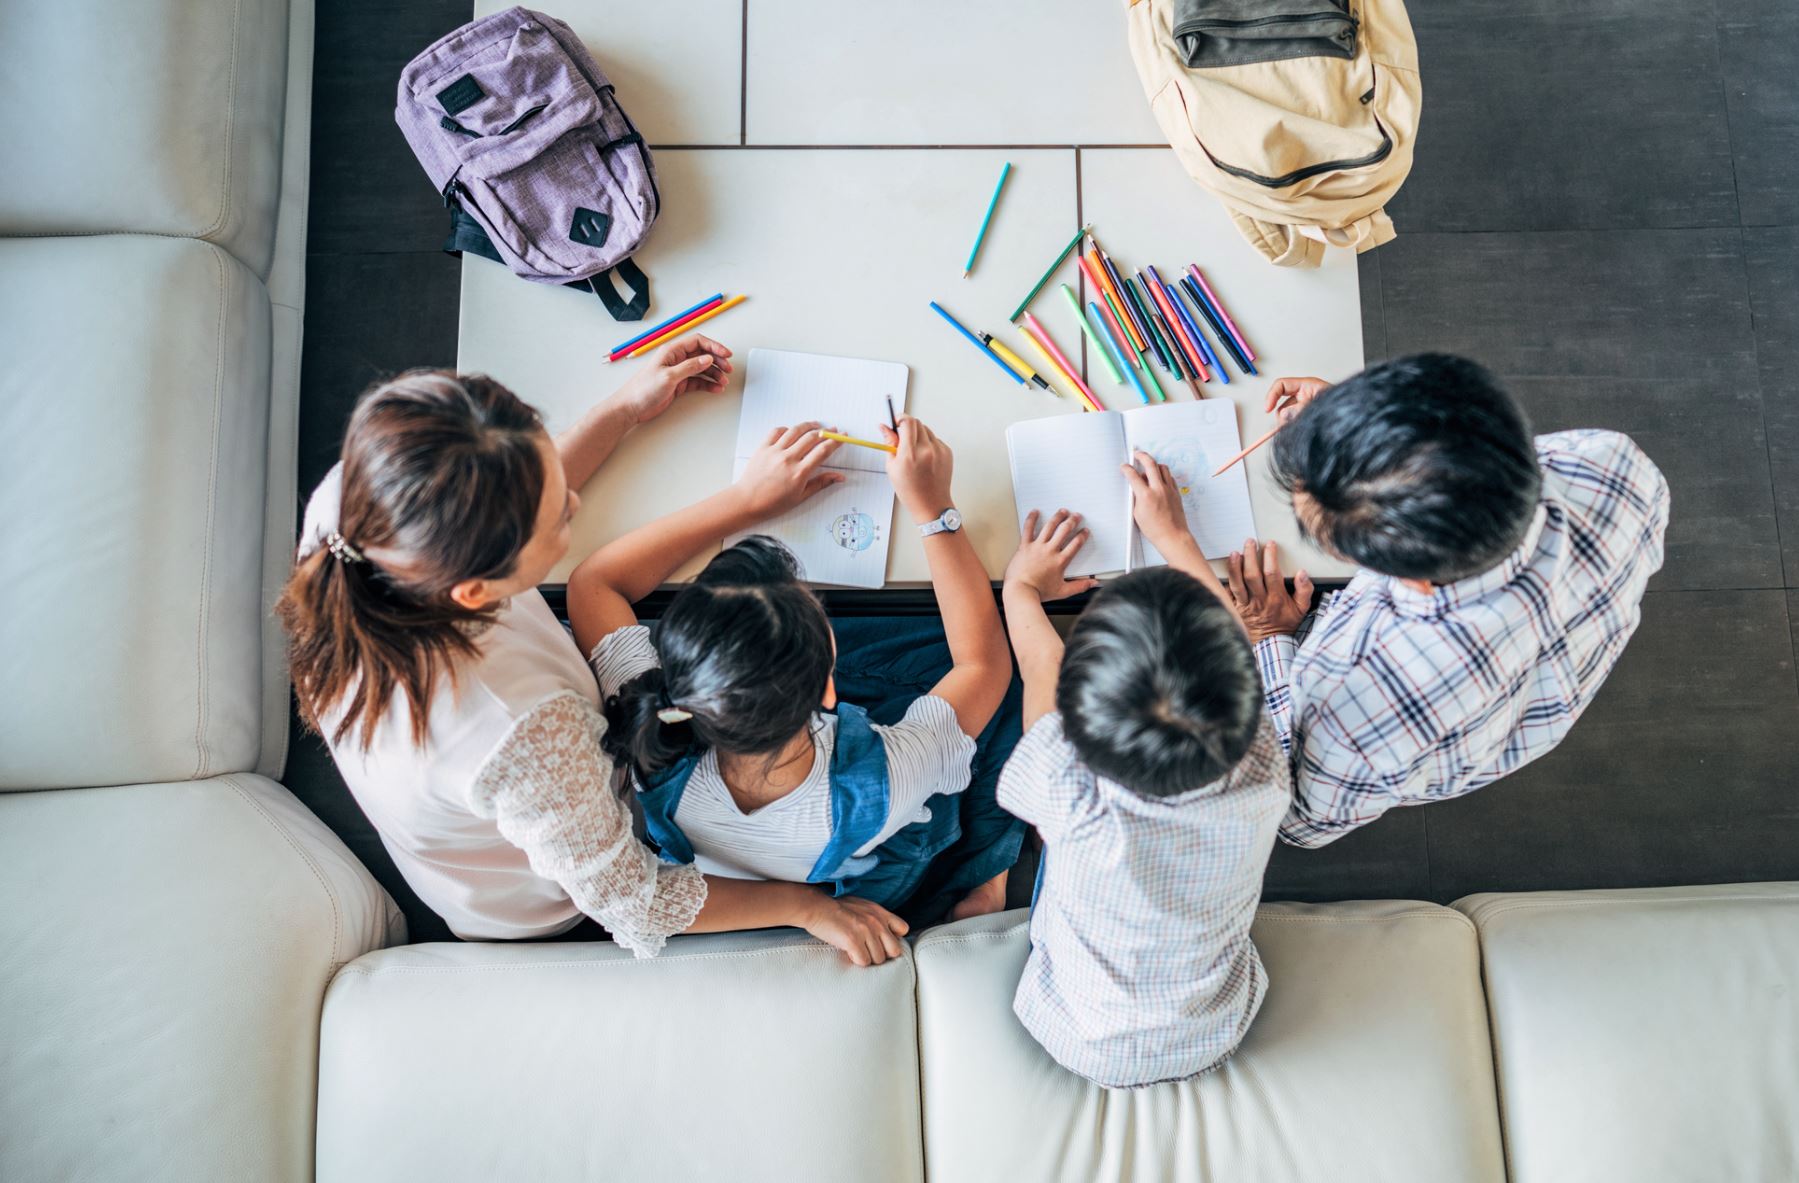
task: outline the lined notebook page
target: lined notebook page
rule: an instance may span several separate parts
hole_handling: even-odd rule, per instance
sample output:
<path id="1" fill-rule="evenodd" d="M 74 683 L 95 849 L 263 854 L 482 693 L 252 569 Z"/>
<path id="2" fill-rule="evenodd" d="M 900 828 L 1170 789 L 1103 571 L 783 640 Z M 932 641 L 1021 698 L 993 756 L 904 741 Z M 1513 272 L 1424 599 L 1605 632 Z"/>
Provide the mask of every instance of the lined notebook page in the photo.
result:
<path id="1" fill-rule="evenodd" d="M 748 459 L 774 429 L 812 420 L 858 438 L 879 440 L 878 425 L 887 421 L 887 397 L 898 412 L 904 412 L 908 370 L 904 364 L 755 348 L 748 355 L 733 477 L 740 475 Z M 795 553 L 809 582 L 877 589 L 885 584 L 895 497 L 885 470 L 885 452 L 843 444 L 825 467 L 844 472 L 847 480 L 820 493 L 789 512 L 725 540 L 727 546 L 752 532 L 779 539 Z"/>
<path id="2" fill-rule="evenodd" d="M 1064 508 L 1080 513 L 1092 535 L 1067 569 L 1070 577 L 1125 570 L 1131 556 L 1132 533 L 1129 487 L 1120 469 L 1126 454 L 1122 418 L 1117 412 L 1060 415 L 1017 422 L 1006 430 L 1014 495 L 1021 531 L 1028 512 L 1038 509 L 1045 519 Z"/>
<path id="3" fill-rule="evenodd" d="M 1241 449 L 1235 405 L 1231 400 L 1220 398 L 1189 402 L 1169 403 L 1129 410 L 1121 415 L 1128 450 L 1143 450 L 1168 466 L 1181 486 L 1188 524 L 1203 554 L 1210 559 L 1221 558 L 1255 535 L 1245 465 L 1239 464 L 1217 478 L 1210 475 Z M 1159 566 L 1166 561 L 1147 540 L 1139 539 L 1135 565 Z"/>

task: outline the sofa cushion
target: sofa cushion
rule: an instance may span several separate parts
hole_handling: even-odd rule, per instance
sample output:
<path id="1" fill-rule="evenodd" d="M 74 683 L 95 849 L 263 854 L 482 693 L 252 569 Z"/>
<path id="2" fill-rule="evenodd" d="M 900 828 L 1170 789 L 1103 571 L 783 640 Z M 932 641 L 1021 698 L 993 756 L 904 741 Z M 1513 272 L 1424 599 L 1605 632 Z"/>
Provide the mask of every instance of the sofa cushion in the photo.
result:
<path id="1" fill-rule="evenodd" d="M 238 774 L 207 781 L 0 796 L 0 1020 L 0 1178 L 12 1180 L 305 1180 L 311 1177 L 318 1021 L 325 987 L 339 965 L 402 934 L 393 903 L 338 840 L 284 789 L 259 777 Z"/>
<path id="2" fill-rule="evenodd" d="M 1664 1180 L 1799 1179 L 1799 882 L 1726 886 L 1471 896 L 1455 904 L 1475 920 L 1480 932 L 1508 1152 L 1515 1183 Z"/>
<path id="3" fill-rule="evenodd" d="M 654 960 L 640 960 L 610 944 L 425 945 L 387 951 L 361 959 L 340 972 L 326 999 L 321 1049 L 318 1178 L 322 1181 L 384 1179 L 474 1180 L 511 1179 L 708 1180 L 784 1183 L 865 1178 L 897 1183 L 922 1178 L 915 1042 L 914 975 L 910 958 L 860 970 L 804 934 L 777 932 L 675 938 Z"/>
<path id="4" fill-rule="evenodd" d="M 1058 1067 L 1011 1014 L 1011 999 L 1028 951 L 1028 920 L 1022 911 L 975 919 L 929 932 L 918 940 L 920 1046 L 927 1173 L 933 1183 L 998 1180 L 1202 1180 L 1463 1183 L 1505 1179 L 1473 927 L 1452 910 L 1421 903 L 1383 902 L 1324 905 L 1263 905 L 1252 933 L 1271 977 L 1267 998 L 1245 1042 L 1223 1066 L 1191 1082 L 1108 1091 Z"/>
<path id="5" fill-rule="evenodd" d="M 270 306 L 260 281 L 219 247 L 190 240 L 121 235 L 95 238 L 0 240 L 0 515 L 8 535 L 0 551 L 0 664 L 8 672 L 0 696 L 0 790 L 180 780 L 255 768 L 260 750 L 265 478 L 270 354 Z"/>
<path id="6" fill-rule="evenodd" d="M 0 158 L 6 161 L 7 182 L 0 188 L 0 235 L 66 235 L 124 231 L 203 238 L 226 247 L 260 276 L 266 275 L 273 246 L 287 77 L 288 3 L 281 0 L 57 0 L 0 5 L 0 36 L 9 64 L 0 74 Z"/>

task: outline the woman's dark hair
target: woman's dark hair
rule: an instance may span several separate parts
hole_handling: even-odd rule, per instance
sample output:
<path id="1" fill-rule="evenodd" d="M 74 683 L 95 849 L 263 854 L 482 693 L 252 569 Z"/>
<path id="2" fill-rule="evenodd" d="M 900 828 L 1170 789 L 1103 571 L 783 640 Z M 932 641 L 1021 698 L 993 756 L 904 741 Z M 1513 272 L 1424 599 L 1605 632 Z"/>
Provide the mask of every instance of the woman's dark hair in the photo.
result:
<path id="1" fill-rule="evenodd" d="M 289 660 L 302 716 L 313 729 L 340 701 L 344 708 L 330 738 L 339 743 L 359 725 L 361 746 L 367 748 L 397 688 L 409 701 L 413 742 L 424 742 L 431 696 L 440 674 L 454 675 L 454 661 L 477 651 L 469 626 L 492 619 L 495 609 L 470 610 L 450 599 L 450 589 L 467 579 L 506 579 L 534 531 L 546 478 L 538 443 L 544 429 L 536 411 L 488 377 L 419 370 L 382 382 L 363 395 L 351 416 L 342 451 L 341 504 L 337 533 L 362 558 L 347 560 L 323 545 L 297 563 L 276 609 L 289 635 Z M 393 557 L 385 567 L 366 557 L 376 552 Z"/>
<path id="2" fill-rule="evenodd" d="M 1390 576 L 1447 583 L 1491 569 L 1521 544 L 1538 504 L 1542 479 L 1526 414 L 1485 368 L 1467 359 L 1441 354 L 1418 354 L 1379 364 L 1322 392 L 1275 438 L 1274 475 L 1289 493 L 1302 492 L 1315 504 L 1315 515 L 1300 515 L 1306 534 L 1370 570 Z"/>
<path id="3" fill-rule="evenodd" d="M 1055 698 L 1066 736 L 1089 769 L 1141 795 L 1162 797 L 1197 788 L 1217 780 L 1240 761 L 1254 740 L 1264 709 L 1261 683 L 1249 640 L 1228 607 L 1193 578 L 1169 567 L 1136 571 L 1113 581 L 1094 597 L 1069 634 Z"/>
<path id="4" fill-rule="evenodd" d="M 693 582 L 677 594 L 652 632 L 660 666 L 631 679 L 603 704 L 608 728 L 603 746 L 614 759 L 629 763 L 641 779 L 651 776 L 690 754 L 708 748 L 732 755 L 772 754 L 806 728 L 822 701 L 834 666 L 834 642 L 823 606 L 801 582 L 798 561 L 779 541 L 754 535 L 715 555 Z M 657 713 L 671 707 L 692 714 L 689 722 L 663 723 Z"/>

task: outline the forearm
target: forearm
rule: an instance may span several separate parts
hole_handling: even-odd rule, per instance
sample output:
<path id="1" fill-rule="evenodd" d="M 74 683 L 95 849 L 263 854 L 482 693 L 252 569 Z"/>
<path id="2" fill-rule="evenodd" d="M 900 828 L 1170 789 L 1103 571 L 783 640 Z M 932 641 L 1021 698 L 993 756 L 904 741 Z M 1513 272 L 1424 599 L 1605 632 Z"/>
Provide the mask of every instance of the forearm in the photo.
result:
<path id="1" fill-rule="evenodd" d="M 556 446 L 562 462 L 569 486 L 577 490 L 585 486 L 636 423 L 629 409 L 617 398 L 607 398 L 592 408 L 574 425 L 556 437 Z"/>
<path id="2" fill-rule="evenodd" d="M 1055 710 L 1055 699 L 1064 644 L 1043 608 L 1039 596 L 1031 589 L 1008 585 L 1003 594 L 1006 612 L 1006 627 L 1017 662 L 1023 684 L 1023 728 L 1027 731 L 1041 718 Z"/>
<path id="3" fill-rule="evenodd" d="M 781 926 L 804 927 L 806 918 L 819 902 L 820 890 L 806 885 L 786 882 L 749 880 L 710 875 L 705 877 L 708 891 L 704 905 L 687 931 L 696 933 L 733 931 Z"/>
<path id="4" fill-rule="evenodd" d="M 935 596 L 953 662 L 958 665 L 989 665 L 1009 668 L 1005 642 L 989 576 L 965 531 L 938 533 L 922 540 Z M 927 522 L 937 517 L 934 511 L 925 516 L 922 512 L 912 513 L 915 521 Z"/>
<path id="5" fill-rule="evenodd" d="M 747 508 L 742 491 L 732 486 L 686 508 L 638 528 L 603 546 L 581 564 L 593 579 L 634 603 L 664 583 L 680 566 L 729 535 L 753 525 L 762 515 Z"/>

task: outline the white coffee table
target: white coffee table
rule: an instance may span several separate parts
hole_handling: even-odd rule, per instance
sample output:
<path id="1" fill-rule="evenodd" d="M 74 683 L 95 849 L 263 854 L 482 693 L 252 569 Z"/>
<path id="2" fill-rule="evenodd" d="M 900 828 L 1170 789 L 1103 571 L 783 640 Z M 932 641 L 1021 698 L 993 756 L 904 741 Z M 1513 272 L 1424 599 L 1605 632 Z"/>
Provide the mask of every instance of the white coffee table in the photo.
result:
<path id="1" fill-rule="evenodd" d="M 973 328 L 995 332 L 1031 361 L 1038 360 L 1004 319 L 1083 219 L 1121 265 L 1155 264 L 1165 275 L 1197 261 L 1261 355 L 1262 376 L 1206 385 L 1207 395 L 1235 401 L 1245 441 L 1270 425 L 1261 408 L 1267 382 L 1286 373 L 1343 377 L 1363 365 L 1355 259 L 1341 251 L 1310 273 L 1272 268 L 1243 243 L 1220 207 L 1186 177 L 1166 147 L 902 147 L 893 138 L 907 130 L 942 146 L 950 128 L 992 129 L 984 143 L 1043 144 L 1057 129 L 1034 108 L 979 79 L 958 90 L 966 70 L 917 66 L 942 50 L 937 38 L 897 31 L 854 67 L 860 84 L 888 100 L 868 115 L 867 146 L 761 146 L 751 135 L 766 126 L 773 143 L 798 144 L 818 82 L 795 72 L 845 73 L 843 58 L 809 59 L 786 38 L 758 34 L 758 12 L 784 27 L 798 19 L 785 7 L 752 5 L 745 93 L 725 67 L 742 53 L 736 5 L 703 23 L 678 19 L 687 6 L 626 6 L 578 0 L 562 9 L 604 66 L 617 57 L 620 100 L 637 115 L 630 79 L 647 95 L 684 95 L 638 116 L 657 151 L 663 213 L 638 261 L 654 285 L 650 324 L 718 290 L 751 297 L 704 329 L 744 356 L 755 346 L 897 360 L 911 367 L 908 407 L 950 441 L 956 453 L 956 496 L 982 560 L 997 579 L 1017 540 L 1004 431 L 1019 418 L 1078 412 L 1077 404 L 1011 382 L 927 308 L 934 298 Z M 542 410 L 555 431 L 626 379 L 638 363 L 605 364 L 606 350 L 638 330 L 611 321 L 590 294 L 520 281 L 499 265 L 470 257 L 463 267 L 459 368 L 492 374 Z M 729 483 L 742 370 L 722 395 L 690 397 L 629 439 L 584 491 L 569 558 L 551 576 L 559 580 L 594 547 Z M 1037 15 L 1052 25 L 1057 10 L 1117 42 L 1092 60 L 1107 62 L 1106 84 L 1085 104 L 1079 134 L 1139 145 L 1153 130 L 1131 75 L 1121 24 L 1081 0 L 1057 0 Z M 1268 478 L 1265 450 L 1249 462 L 1256 527 L 1316 577 L 1346 576 L 1351 569 L 1303 544 L 1284 499 Z M 895 533 L 887 585 L 916 586 L 929 579 L 921 548 L 909 530 Z M 1053 282 L 1032 306 L 1066 352 L 1079 358 L 1079 332 Z M 1014 168 L 972 278 L 960 270 L 1002 161 Z M 1138 405 L 1132 389 L 1112 383 L 1092 358 L 1085 378 L 1113 409 Z M 687 91 L 667 38 L 689 37 L 682 54 L 716 66 Z M 818 37 L 846 10 L 819 6 Z M 835 111 L 822 121 L 836 138 L 853 132 Z M 1158 370 L 1173 399 L 1192 396 Z M 988 7 L 931 5 L 950 15 Z M 1078 284 L 1072 259 L 1057 280 Z M 936 85 L 905 85 L 921 69 Z M 745 144 L 726 143 L 733 118 Z"/>

